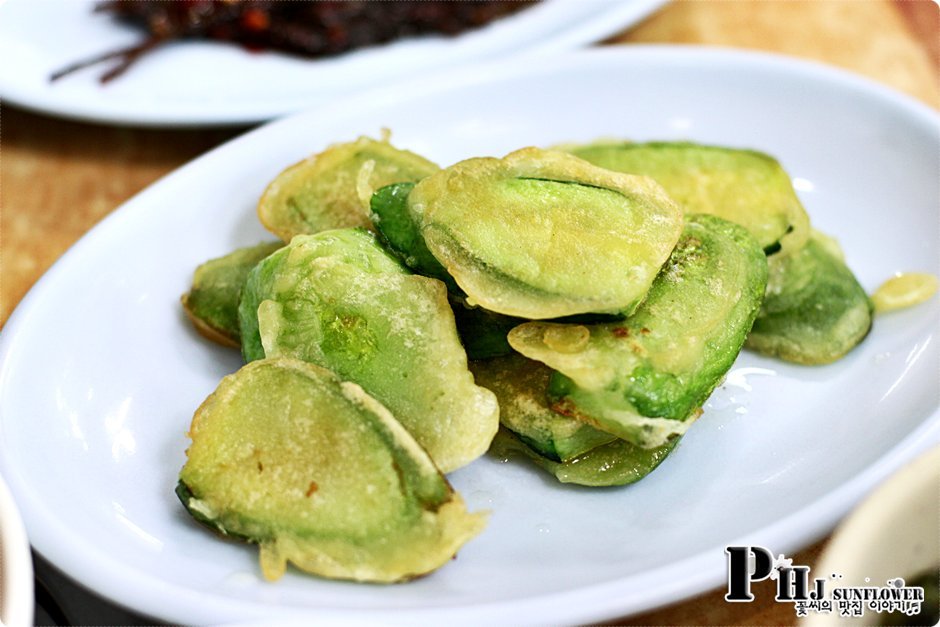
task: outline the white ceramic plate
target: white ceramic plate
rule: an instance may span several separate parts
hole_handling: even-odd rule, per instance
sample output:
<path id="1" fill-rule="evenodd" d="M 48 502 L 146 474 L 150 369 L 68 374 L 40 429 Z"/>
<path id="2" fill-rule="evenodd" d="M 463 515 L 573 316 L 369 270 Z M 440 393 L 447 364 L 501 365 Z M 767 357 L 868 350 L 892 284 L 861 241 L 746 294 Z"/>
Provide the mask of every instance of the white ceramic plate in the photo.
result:
<path id="1" fill-rule="evenodd" d="M 25 627 L 32 624 L 34 602 L 32 561 L 29 544 L 19 512 L 6 484 L 0 476 L 0 623 L 8 627 Z"/>
<path id="2" fill-rule="evenodd" d="M 663 4 L 665 0 L 548 0 L 478 30 L 453 38 L 433 37 L 404 41 L 314 62 L 277 53 L 253 53 L 236 45 L 208 42 L 175 43 L 149 53 L 120 78 L 102 87 L 97 78 L 111 65 L 105 63 L 88 68 L 50 84 L 50 74 L 75 62 L 142 41 L 144 33 L 91 10 L 98 0 L 8 0 L 0 8 L 0 88 L 0 98 L 39 111 L 77 119 L 115 123 L 157 126 L 218 125 L 252 123 L 294 112 L 358 90 L 486 58 L 560 51 L 599 41 L 635 23 Z"/>
<path id="3" fill-rule="evenodd" d="M 327 581 L 292 573 L 273 586 L 258 579 L 256 548 L 220 540 L 192 522 L 173 494 L 193 410 L 239 362 L 238 354 L 200 339 L 177 304 L 197 263 L 267 238 L 254 215 L 254 202 L 279 170 L 330 143 L 391 127 L 394 141 L 444 164 L 475 155 L 499 155 L 519 147 L 615 136 L 639 140 L 681 138 L 762 149 L 778 156 L 789 170 L 817 227 L 839 237 L 862 283 L 869 291 L 897 270 L 937 271 L 940 260 L 937 228 L 940 160 L 937 116 L 924 107 L 867 81 L 831 69 L 769 56 L 690 48 L 639 47 L 572 53 L 541 64 L 505 63 L 377 91 L 269 124 L 203 156 L 132 199 L 81 240 L 48 272 L 14 312 L 0 340 L 0 466 L 17 498 L 35 548 L 65 572 L 106 597 L 166 621 L 194 624 L 279 618 L 380 620 L 412 624 L 579 623 L 636 612 L 722 585 L 725 546 L 730 543 L 760 544 L 779 552 L 790 552 L 829 531 L 864 492 L 929 443 L 939 441 L 937 300 L 881 318 L 862 346 L 836 365 L 807 369 L 744 353 L 674 454 L 649 478 L 626 489 L 594 490 L 563 487 L 524 463 L 484 458 L 450 476 L 472 508 L 493 510 L 488 528 L 438 573 L 406 585 L 382 587 Z"/>

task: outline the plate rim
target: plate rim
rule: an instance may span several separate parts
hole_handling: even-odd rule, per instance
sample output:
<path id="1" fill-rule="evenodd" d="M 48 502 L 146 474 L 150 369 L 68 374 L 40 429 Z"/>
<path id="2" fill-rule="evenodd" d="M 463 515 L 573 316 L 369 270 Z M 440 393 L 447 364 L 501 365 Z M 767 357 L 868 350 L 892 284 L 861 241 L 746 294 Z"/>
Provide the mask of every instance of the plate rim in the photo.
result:
<path id="1" fill-rule="evenodd" d="M 552 61 L 563 64 L 612 63 L 623 57 L 634 62 L 656 58 L 670 62 L 683 61 L 699 64 L 709 62 L 754 66 L 833 81 L 887 103 L 933 128 L 940 139 L 940 115 L 916 100 L 872 80 L 825 64 L 768 53 L 692 46 L 652 45 L 602 48 L 564 52 L 554 56 Z M 198 164 L 234 147 L 253 143 L 258 135 L 294 125 L 307 116 L 328 115 L 380 99 L 393 101 L 408 91 L 397 83 L 300 112 L 264 125 L 224 143 L 164 176 L 119 206 L 72 245 L 33 286 L 11 314 L 0 335 L 0 390 L 12 367 L 10 358 L 28 314 L 47 291 L 54 289 L 56 275 L 119 221 L 133 219 L 137 206 L 146 205 L 147 197 L 183 178 Z M 770 526 L 752 531 L 740 541 L 745 542 L 756 533 L 766 534 L 768 529 L 783 536 L 779 548 L 788 551 L 817 539 L 833 528 L 869 490 L 920 451 L 940 440 L 940 411 L 935 411 L 916 429 L 883 454 L 863 473 Z M 157 590 L 170 588 L 176 596 L 192 597 L 184 620 L 199 622 L 200 617 L 217 621 L 219 614 L 191 612 L 193 605 L 235 609 L 250 616 L 272 608 L 198 593 L 188 594 L 178 586 L 170 586 L 151 574 L 128 567 L 105 553 L 106 562 L 117 569 L 99 578 L 94 567 L 76 568 L 74 562 L 101 555 L 90 547 L 78 546 L 70 568 L 51 549 L 52 543 L 39 532 L 36 550 L 66 574 L 81 581 L 102 596 L 131 610 L 154 616 L 182 617 L 160 613 L 168 608 L 157 599 L 146 603 L 129 602 L 128 595 L 112 595 L 102 583 L 123 573 L 135 581 L 148 582 Z M 366 616 L 405 622 L 438 619 L 461 611 L 461 620 L 492 609 L 517 612 L 516 618 L 526 619 L 525 608 L 534 605 L 544 606 L 545 597 L 528 597 L 524 599 L 444 608 L 412 608 L 375 610 Z M 586 620 L 610 618 L 614 612 L 626 614 L 654 609 L 721 585 L 721 573 L 702 567 L 692 589 L 667 581 L 654 602 L 597 609 L 595 615 L 582 611 L 556 615 L 558 619 Z M 519 59 L 507 62 L 492 62 L 465 67 L 425 90 L 432 93 L 467 84 L 536 71 Z M 19 496 L 25 520 L 29 520 L 38 499 L 29 493 L 28 483 L 0 457 L 0 471 L 4 471 L 15 497 Z M 714 561 L 713 551 L 707 551 L 660 569 L 645 572 L 643 576 L 674 573 L 679 566 L 690 568 Z M 610 587 L 622 586 L 629 577 L 581 587 L 574 591 L 547 597 L 556 600 L 570 595 L 601 594 Z M 312 617 L 312 609 L 273 608 L 280 616 Z M 316 614 L 330 618 L 348 618 L 349 614 L 344 610 Z M 796 533 L 794 526 L 808 525 L 813 531 Z M 5 418 L 0 414 L 0 438 Z M 829 508 L 829 516 L 819 513 Z M 833 509 L 832 499 L 840 503 Z"/>

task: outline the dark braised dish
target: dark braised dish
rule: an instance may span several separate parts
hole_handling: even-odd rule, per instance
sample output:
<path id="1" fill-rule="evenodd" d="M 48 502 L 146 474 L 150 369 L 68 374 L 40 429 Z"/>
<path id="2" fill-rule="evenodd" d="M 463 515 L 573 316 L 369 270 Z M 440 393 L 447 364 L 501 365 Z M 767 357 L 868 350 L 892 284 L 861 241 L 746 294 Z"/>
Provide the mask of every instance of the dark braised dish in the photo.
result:
<path id="1" fill-rule="evenodd" d="M 537 0 L 400 0 L 392 2 L 359 0 L 149 0 L 105 0 L 96 6 L 95 11 L 111 14 L 121 21 L 144 29 L 148 36 L 138 44 L 79 61 L 54 73 L 53 80 L 94 64 L 116 59 L 116 65 L 103 74 L 99 80 L 106 82 L 121 74 L 144 54 L 166 42 L 185 39 L 207 39 L 237 43 L 253 50 L 274 50 L 307 57 L 329 56 L 405 38 L 434 34 L 452 36 L 477 28 L 534 4 Z"/>

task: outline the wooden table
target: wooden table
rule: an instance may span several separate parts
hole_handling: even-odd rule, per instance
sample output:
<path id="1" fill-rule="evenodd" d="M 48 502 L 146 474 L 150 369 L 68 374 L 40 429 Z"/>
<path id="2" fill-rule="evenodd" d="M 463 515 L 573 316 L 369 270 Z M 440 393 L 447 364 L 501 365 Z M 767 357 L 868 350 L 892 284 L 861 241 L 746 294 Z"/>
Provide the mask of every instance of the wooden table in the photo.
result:
<path id="1" fill-rule="evenodd" d="M 40 276 L 74 241 L 125 200 L 163 175 L 209 149 L 241 133 L 245 129 L 201 130 L 147 130 L 110 127 L 57 120 L 3 105 L 0 148 L 0 325 L 4 324 L 14 307 Z M 765 50 L 826 62 L 873 78 L 908 94 L 936 108 L 940 108 L 940 10 L 931 0 L 883 1 L 824 0 L 788 1 L 727 0 L 723 1 L 686 0 L 671 3 L 639 25 L 611 39 L 610 44 L 659 43 L 701 44 Z M 757 587 L 758 600 L 748 604 L 726 604 L 720 590 L 670 607 L 613 623 L 628 625 L 787 625 L 796 623 L 791 605 L 773 603 L 771 587 Z M 793 556 L 794 563 L 814 566 L 825 540 Z"/>

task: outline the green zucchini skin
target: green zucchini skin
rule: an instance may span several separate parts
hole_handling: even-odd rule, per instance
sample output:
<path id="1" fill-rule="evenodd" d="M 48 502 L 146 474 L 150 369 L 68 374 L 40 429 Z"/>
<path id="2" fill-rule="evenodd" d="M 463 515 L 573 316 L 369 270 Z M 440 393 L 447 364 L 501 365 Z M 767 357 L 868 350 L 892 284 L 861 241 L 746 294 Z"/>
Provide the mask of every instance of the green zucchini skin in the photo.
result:
<path id="1" fill-rule="evenodd" d="M 500 405 L 500 423 L 540 455 L 552 460 L 565 462 L 581 455 L 594 448 L 614 440 L 615 436 L 553 411 L 549 406 L 547 393 L 552 370 L 540 362 L 528 359 L 517 353 L 502 357 L 471 362 L 471 368 L 478 383 L 494 392 Z"/>
<path id="2" fill-rule="evenodd" d="M 270 242 L 239 249 L 221 257 L 210 260 L 202 264 L 195 270 L 191 287 L 181 298 L 182 307 L 198 331 L 204 336 L 220 344 L 236 347 L 240 346 L 240 334 L 238 318 L 238 302 L 249 271 L 266 256 L 284 245 L 280 242 Z"/>
<path id="3" fill-rule="evenodd" d="M 444 282 L 452 293 L 461 293 L 453 279 L 428 249 L 418 227 L 408 210 L 407 199 L 415 185 L 412 181 L 385 186 L 374 192 L 370 201 L 372 220 L 381 241 L 390 251 L 415 273 L 435 278 Z"/>
<path id="4" fill-rule="evenodd" d="M 783 246 L 788 250 L 798 250 L 808 238 L 809 219 L 792 186 L 790 178 L 776 159 L 758 151 L 684 142 L 600 142 L 567 148 L 569 152 L 598 166 L 625 173 L 650 176 L 666 189 L 667 193 L 689 213 L 708 213 L 745 226 L 768 254 Z"/>
<path id="5" fill-rule="evenodd" d="M 297 234 L 310 234 L 326 230 L 358 227 L 372 229 L 364 188 L 376 189 L 395 182 L 419 180 L 440 169 L 436 164 L 414 153 L 393 147 L 387 138 L 376 140 L 365 136 L 353 141 L 331 145 L 327 149 L 289 167 L 279 174 L 267 187 L 260 198 L 257 211 L 260 220 L 266 228 L 287 243 Z"/>
<path id="6" fill-rule="evenodd" d="M 786 173 L 775 159 L 760 152 L 681 142 L 621 143 L 594 144 L 569 148 L 571 153 L 603 167 L 653 177 L 689 212 L 711 213 L 745 226 L 762 244 L 771 266 L 771 277 L 763 308 L 747 341 L 748 349 L 794 363 L 816 365 L 831 363 L 843 357 L 866 337 L 872 325 L 871 304 L 856 278 L 838 255 L 828 254 L 815 233 Z"/>
<path id="7" fill-rule="evenodd" d="M 474 360 L 481 360 L 510 355 L 513 351 L 508 342 L 508 334 L 511 329 L 526 321 L 524 319 L 495 313 L 479 307 L 468 305 L 465 298 L 451 295 L 450 300 L 458 330 L 469 359 Z"/>
<path id="8" fill-rule="evenodd" d="M 342 229 L 295 237 L 289 245 L 264 260 L 249 273 L 239 311 L 245 361 L 281 355 L 294 357 L 329 368 L 345 379 L 357 383 L 389 409 L 406 426 L 444 472 L 452 471 L 483 455 L 498 427 L 498 406 L 492 393 L 474 384 L 460 340 L 445 287 L 440 281 L 410 273 L 364 229 Z"/>
<path id="9" fill-rule="evenodd" d="M 429 251 L 456 281 L 470 303 L 500 314 L 531 319 L 548 319 L 586 313 L 624 314 L 636 309 L 678 238 L 682 219 L 681 210 L 652 179 L 611 172 L 563 152 L 526 148 L 500 158 L 467 159 L 420 180 L 408 196 L 408 207 Z"/>
<path id="10" fill-rule="evenodd" d="M 763 305 L 745 345 L 754 351 L 795 363 L 810 365 L 828 364 L 842 358 L 864 339 L 872 328 L 873 308 L 870 298 L 841 258 L 814 234 L 801 250 L 785 258 L 771 262 L 771 277 Z"/>
<path id="11" fill-rule="evenodd" d="M 736 359 L 760 307 L 767 282 L 767 260 L 760 246 L 744 228 L 713 215 L 690 215 L 682 236 L 638 312 L 620 322 L 580 325 L 529 322 L 510 331 L 509 342 L 515 350 L 554 369 L 549 389 L 552 408 L 644 448 L 654 448 L 685 432 L 707 398 Z"/>
<path id="12" fill-rule="evenodd" d="M 674 438 L 657 447 L 645 448 L 617 439 L 598 446 L 565 461 L 558 461 L 542 454 L 536 449 L 530 446 L 518 435 L 507 429 L 501 429 L 494 440 L 492 453 L 503 458 L 516 453 L 521 454 L 545 471 L 553 475 L 562 483 L 593 487 L 613 487 L 633 484 L 647 476 L 656 469 L 677 446 L 679 438 Z"/>
<path id="13" fill-rule="evenodd" d="M 258 542 L 261 538 L 253 538 L 234 529 L 229 529 L 221 522 L 199 507 L 199 499 L 192 490 L 183 480 L 179 480 L 174 492 L 181 503 L 194 520 L 219 535 L 245 542 Z"/>
<path id="14" fill-rule="evenodd" d="M 407 580 L 434 570 L 449 561 L 458 548 L 482 529 L 484 517 L 466 512 L 465 505 L 420 446 L 386 408 L 354 384 L 341 381 L 334 373 L 312 364 L 284 357 L 254 361 L 226 378 L 196 411 L 189 433 L 192 440 L 176 491 L 183 505 L 196 520 L 224 536 L 260 544 L 261 569 L 266 579 L 279 579 L 290 562 L 305 571 L 326 577 L 385 583 Z"/>

